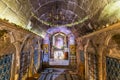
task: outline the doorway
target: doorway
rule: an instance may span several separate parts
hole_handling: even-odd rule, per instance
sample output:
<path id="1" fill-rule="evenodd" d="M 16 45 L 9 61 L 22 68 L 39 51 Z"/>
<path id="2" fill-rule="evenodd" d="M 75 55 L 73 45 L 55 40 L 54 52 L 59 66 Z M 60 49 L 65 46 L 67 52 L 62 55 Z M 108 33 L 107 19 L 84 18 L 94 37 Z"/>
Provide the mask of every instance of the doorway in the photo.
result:
<path id="1" fill-rule="evenodd" d="M 51 40 L 50 47 L 51 45 L 50 59 L 49 64 L 52 65 L 69 65 L 69 57 L 68 59 L 69 55 L 67 48 L 68 50 L 68 43 L 67 36 L 63 33 L 60 32 L 58 33 L 53 34 L 52 38 L 51 36 Z"/>
<path id="2" fill-rule="evenodd" d="M 47 30 L 47 34 L 45 36 L 43 43 L 43 53 L 44 51 L 43 56 L 44 56 L 43 59 L 43 63 L 44 63 L 48 66 L 53 66 L 57 65 L 62 66 L 66 66 L 70 65 L 70 60 L 72 63 L 74 55 L 71 46 L 75 45 L 75 37 L 70 30 L 69 30 L 65 27 L 57 27 L 55 28 L 51 28 Z"/>

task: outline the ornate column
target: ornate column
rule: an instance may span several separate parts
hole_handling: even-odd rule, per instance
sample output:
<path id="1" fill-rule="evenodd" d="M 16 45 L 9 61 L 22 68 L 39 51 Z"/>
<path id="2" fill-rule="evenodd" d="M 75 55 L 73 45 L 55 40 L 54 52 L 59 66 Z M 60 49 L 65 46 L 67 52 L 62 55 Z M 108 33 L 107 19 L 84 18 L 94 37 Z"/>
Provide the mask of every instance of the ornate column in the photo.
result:
<path id="1" fill-rule="evenodd" d="M 18 80 L 19 73 L 20 65 L 20 49 L 21 45 L 20 47 L 20 42 L 17 41 L 13 43 L 16 49 L 16 52 L 14 56 L 14 69 L 13 67 L 14 70 L 13 71 L 14 79 L 11 80 Z"/>
<path id="2" fill-rule="evenodd" d="M 104 44 L 100 44 L 98 50 L 98 78 L 99 80 L 103 80 L 104 78 L 103 79 L 104 70 L 103 72 L 104 68 L 104 63 L 103 65 L 104 58 L 103 51 L 105 47 L 105 45 Z"/>
<path id="3" fill-rule="evenodd" d="M 84 51 L 85 63 L 85 80 L 88 80 L 88 57 L 87 48 L 89 44 L 89 40 L 87 40 L 87 42 L 85 46 L 84 47 Z"/>
<path id="4" fill-rule="evenodd" d="M 16 40 L 19 39 L 17 35 L 18 34 L 14 35 L 16 33 L 10 32 L 9 33 L 11 41 L 11 42 L 15 47 L 16 51 L 15 49 L 16 52 L 14 53 L 14 57 L 12 71 L 12 76 L 11 80 L 18 80 L 19 75 L 20 63 L 20 51 L 21 45 L 20 41 Z"/>
<path id="5" fill-rule="evenodd" d="M 105 77 L 106 73 L 106 68 L 105 70 L 106 66 L 106 55 L 108 51 L 107 50 L 104 54 L 104 50 L 109 48 L 106 48 L 111 37 L 111 33 L 109 32 L 105 32 L 101 35 L 98 36 L 101 37 L 99 41 L 100 44 L 99 44 L 97 52 L 98 50 L 98 79 L 101 80 L 106 80 L 106 75 Z"/>
<path id="6" fill-rule="evenodd" d="M 33 71 L 34 67 L 34 59 L 33 61 L 34 53 L 34 49 L 32 45 L 31 45 L 30 49 L 31 47 L 30 55 L 30 59 L 29 72 L 29 77 L 32 77 L 34 72 L 33 73 L 34 69 Z"/>

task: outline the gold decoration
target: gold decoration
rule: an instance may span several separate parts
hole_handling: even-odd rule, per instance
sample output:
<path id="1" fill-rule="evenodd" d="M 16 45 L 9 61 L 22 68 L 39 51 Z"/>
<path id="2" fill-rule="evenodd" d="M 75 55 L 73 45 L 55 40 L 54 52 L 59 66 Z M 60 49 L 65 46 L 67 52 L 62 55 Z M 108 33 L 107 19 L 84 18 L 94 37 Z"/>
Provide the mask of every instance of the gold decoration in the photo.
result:
<path id="1" fill-rule="evenodd" d="M 73 55 L 75 55 L 76 51 L 75 49 L 75 45 L 70 45 L 70 53 Z"/>
<path id="2" fill-rule="evenodd" d="M 43 47 L 44 52 L 47 53 L 48 53 L 48 44 L 44 44 Z"/>

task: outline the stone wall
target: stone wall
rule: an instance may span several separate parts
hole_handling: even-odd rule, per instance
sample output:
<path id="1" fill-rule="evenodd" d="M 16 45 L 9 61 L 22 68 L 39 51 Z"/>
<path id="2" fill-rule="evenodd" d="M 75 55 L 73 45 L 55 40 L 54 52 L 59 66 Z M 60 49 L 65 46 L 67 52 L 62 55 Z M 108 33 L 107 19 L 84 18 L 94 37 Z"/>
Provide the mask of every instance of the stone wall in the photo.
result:
<path id="1" fill-rule="evenodd" d="M 34 66 L 33 68 L 34 62 L 33 57 L 34 59 L 34 53 L 36 49 L 38 52 L 38 55 L 39 53 L 37 60 L 38 58 L 38 66 L 36 67 L 41 68 L 40 59 L 40 49 L 41 51 L 40 47 L 42 38 L 29 31 L 23 29 L 13 24 L 11 24 L 6 21 L 4 21 L 0 20 L 0 57 L 6 55 L 7 53 L 7 55 L 11 54 L 13 55 L 11 69 L 11 75 L 10 80 L 18 80 L 18 78 L 22 78 L 22 80 L 24 80 L 28 77 L 30 77 L 37 73 L 38 69 L 37 70 Z M 22 74 L 23 71 L 21 71 L 22 69 L 21 70 L 21 65 L 24 62 L 26 64 L 25 62 L 29 62 L 27 69 L 29 69 L 28 72 L 23 72 L 26 74 L 22 75 L 20 75 L 20 73 Z M 24 55 L 28 55 L 30 56 L 26 56 L 30 58 L 26 60 L 28 61 L 24 61 L 25 57 L 21 57 L 23 54 L 24 52 Z M 37 47 L 38 45 L 37 50 L 35 46 L 37 45 Z M 25 65 L 24 65 L 25 67 L 27 66 Z M 24 68 L 23 66 L 22 68 Z M 23 59 L 23 62 L 22 61 Z"/>
<path id="2" fill-rule="evenodd" d="M 21 26 L 24 27 L 28 24 L 31 14 L 31 9 L 29 4 L 29 0 L 0 0 L 0 18 L 9 20 L 9 22 L 11 22 Z"/>
<path id="3" fill-rule="evenodd" d="M 84 71 L 80 70 L 79 71 L 79 73 L 82 77 L 82 75 L 86 75 L 85 76 L 85 80 L 90 80 L 90 78 L 94 79 L 96 78 L 100 80 L 106 80 L 106 57 L 112 57 L 110 58 L 120 59 L 120 49 L 119 51 L 120 45 L 119 47 L 120 43 L 120 23 L 117 23 L 108 27 L 92 33 L 82 37 L 76 40 L 80 40 L 82 41 L 81 43 L 84 43 L 87 39 L 88 41 L 88 45 L 87 43 L 83 45 L 82 44 L 77 46 L 82 46 L 84 47 L 83 49 L 84 53 L 85 61 L 84 63 L 79 63 L 79 65 L 85 64 L 84 65 L 86 66 L 79 66 L 78 69 L 82 69 L 81 68 L 81 67 L 85 67 L 85 72 L 85 74 L 81 72 L 84 72 Z M 90 62 L 91 59 L 92 62 L 92 66 L 93 65 L 97 66 L 98 67 L 94 67 L 94 68 L 89 65 L 91 64 Z M 92 56 L 90 57 L 95 57 L 93 56 L 97 57 L 95 58 L 90 59 L 89 54 L 90 55 Z M 95 74 L 94 75 L 95 69 L 96 68 L 97 68 L 96 70 L 97 72 L 97 74 Z M 97 63 L 93 63 L 95 60 L 96 62 Z M 78 53 L 80 56 L 79 52 Z M 89 71 L 92 70 L 94 71 Z M 95 77 L 90 77 L 93 76 Z M 80 43 L 80 41 L 78 42 Z M 88 46 L 86 47 L 84 46 Z M 90 73 L 92 74 L 89 74 Z"/>

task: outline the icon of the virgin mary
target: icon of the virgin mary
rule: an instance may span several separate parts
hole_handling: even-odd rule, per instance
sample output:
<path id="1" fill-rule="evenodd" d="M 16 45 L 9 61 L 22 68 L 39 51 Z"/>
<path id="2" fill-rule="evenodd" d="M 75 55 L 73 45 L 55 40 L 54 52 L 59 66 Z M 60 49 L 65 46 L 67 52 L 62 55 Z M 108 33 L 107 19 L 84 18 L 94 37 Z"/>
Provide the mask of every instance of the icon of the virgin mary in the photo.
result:
<path id="1" fill-rule="evenodd" d="M 55 46 L 59 49 L 61 49 L 63 47 L 64 43 L 64 42 L 62 37 L 56 37 L 55 44 Z"/>

